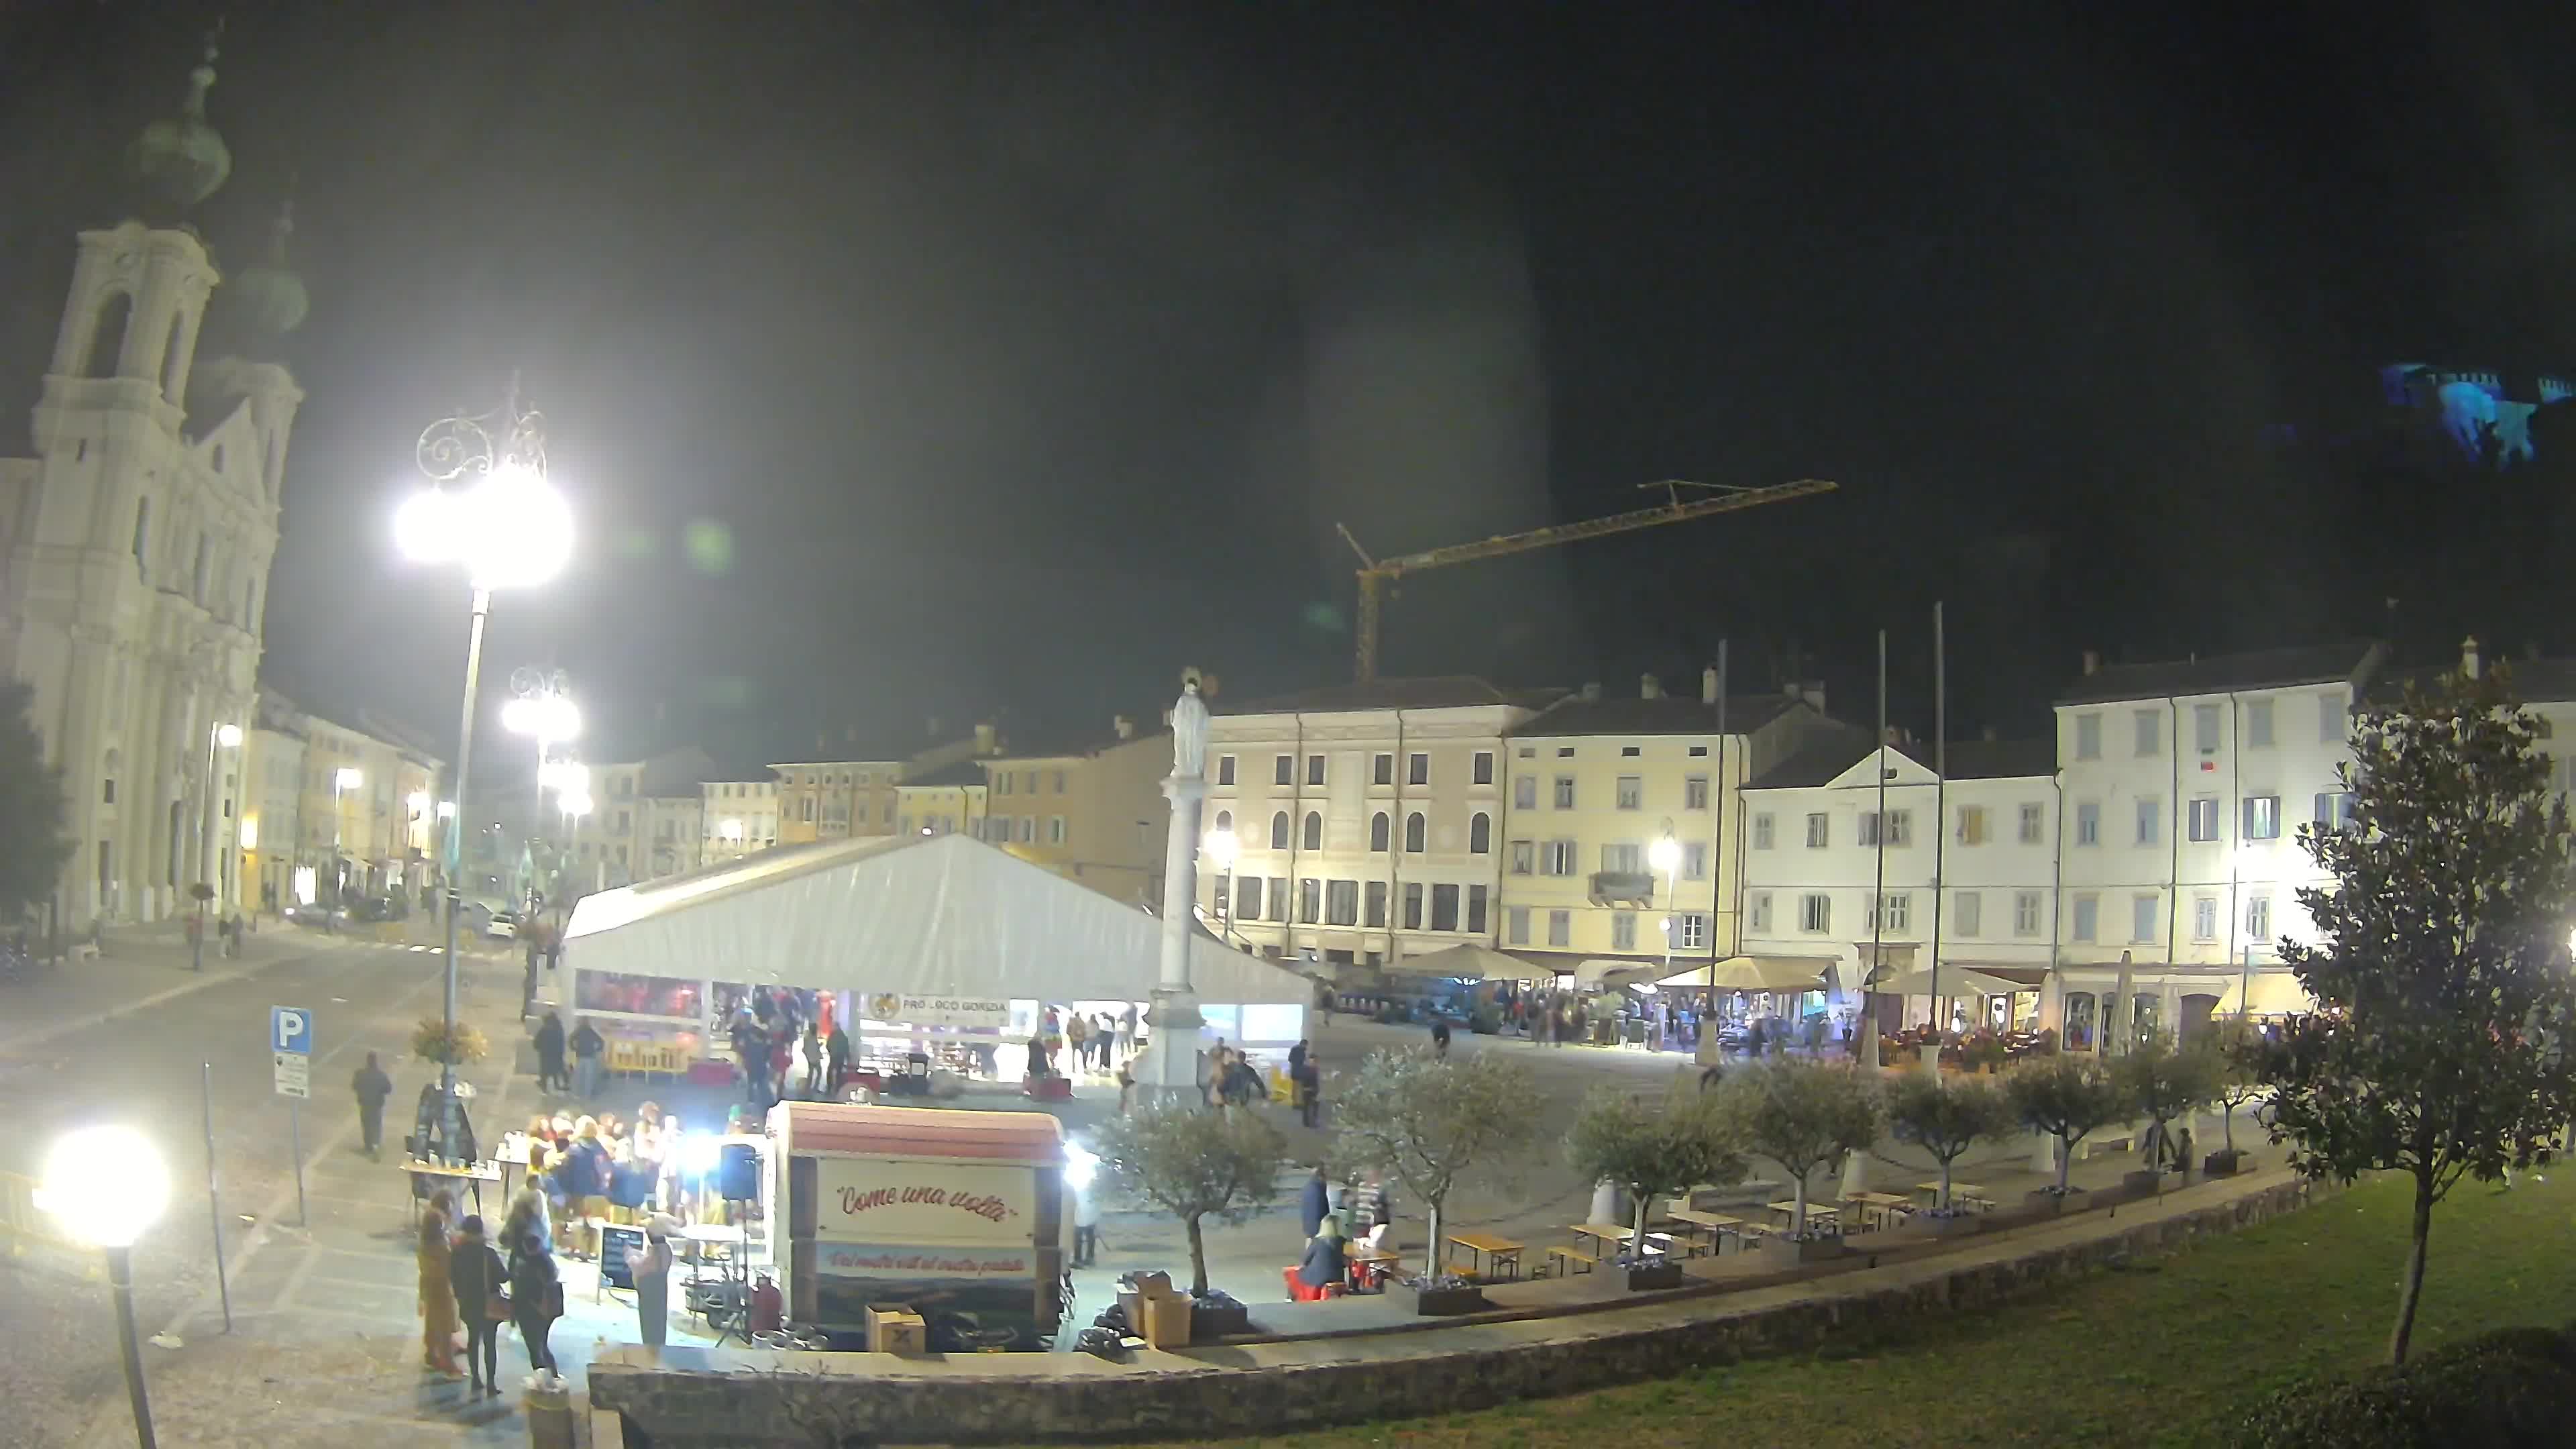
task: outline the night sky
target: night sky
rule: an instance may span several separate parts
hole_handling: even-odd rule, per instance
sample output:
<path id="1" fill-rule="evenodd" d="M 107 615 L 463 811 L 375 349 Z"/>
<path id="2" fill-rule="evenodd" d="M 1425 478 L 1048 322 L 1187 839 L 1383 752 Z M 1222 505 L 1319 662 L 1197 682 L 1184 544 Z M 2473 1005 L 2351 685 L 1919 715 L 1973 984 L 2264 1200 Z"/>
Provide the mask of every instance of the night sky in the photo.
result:
<path id="1" fill-rule="evenodd" d="M 2569 20 L 2482 21 L 2464 7 L 2188 6 L 1931 6 L 1059 5 L 415 6 L 234 2 L 209 110 L 236 163 L 200 221 L 224 264 L 250 261 L 291 183 L 312 314 L 288 354 L 306 389 L 267 621 L 270 678 L 451 736 L 464 633 L 463 583 L 401 565 L 387 531 L 423 424 L 523 377 L 586 531 L 573 574 L 495 611 L 486 688 L 520 663 L 560 664 L 606 728 L 593 758 L 689 739 L 741 758 L 810 750 L 818 728 L 892 746 L 997 710 L 1031 734 L 1167 701 L 1182 664 L 1211 668 L 1237 696 L 1336 680 L 1349 670 L 1350 561 L 1335 520 L 1383 554 L 1640 505 L 1651 480 L 1840 480 L 1840 494 L 1414 580 L 1390 607 L 1388 669 L 1547 685 L 1693 675 L 1725 637 L 1744 689 L 1796 670 L 1831 679 L 1838 711 L 1864 719 L 1874 630 L 1895 630 L 1897 716 L 1926 726 L 1931 603 L 1949 603 L 1953 728 L 2028 728 L 2086 646 L 2129 658 L 2262 645 L 2397 626 L 2426 647 L 2478 627 L 2507 650 L 2576 648 L 2548 552 L 2573 472 L 2393 463 L 2374 410 L 2381 363 L 2576 370 L 2576 123 L 2564 78 Z M 125 141 L 176 102 L 213 9 L 64 0 L 0 19 L 4 423 L 18 433 L 52 337 L 76 227 L 115 220 Z"/>

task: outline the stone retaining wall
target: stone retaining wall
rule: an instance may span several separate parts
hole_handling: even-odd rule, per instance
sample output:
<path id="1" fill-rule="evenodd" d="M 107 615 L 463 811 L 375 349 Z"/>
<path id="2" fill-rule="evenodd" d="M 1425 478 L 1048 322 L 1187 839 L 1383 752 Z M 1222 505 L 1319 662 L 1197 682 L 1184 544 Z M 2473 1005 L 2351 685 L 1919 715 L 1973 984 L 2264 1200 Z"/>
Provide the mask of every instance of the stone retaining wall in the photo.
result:
<path id="1" fill-rule="evenodd" d="M 1474 1410 L 1516 1400 L 1677 1374 L 1702 1366 L 1813 1349 L 1835 1335 L 1920 1326 L 1927 1314 L 1995 1305 L 2088 1273 L 2122 1256 L 2166 1250 L 2208 1233 L 2231 1231 L 2306 1205 L 2311 1186 L 2286 1179 L 2186 1208 L 2126 1208 L 2107 1221 L 2088 1214 L 2025 1244 L 2000 1241 L 1982 1249 L 1798 1285 L 1536 1320 L 1304 1345 L 1255 1345 L 1142 1356 L 1134 1364 L 1108 1364 L 1087 1355 L 957 1356 L 934 1363 L 847 1355 L 783 1356 L 778 1371 L 726 1373 L 714 1358 L 702 1369 L 607 1357 L 590 1371 L 591 1403 L 622 1415 L 627 1449 L 698 1449 L 874 1443 L 1016 1443 L 1269 1433 L 1343 1423 Z"/>

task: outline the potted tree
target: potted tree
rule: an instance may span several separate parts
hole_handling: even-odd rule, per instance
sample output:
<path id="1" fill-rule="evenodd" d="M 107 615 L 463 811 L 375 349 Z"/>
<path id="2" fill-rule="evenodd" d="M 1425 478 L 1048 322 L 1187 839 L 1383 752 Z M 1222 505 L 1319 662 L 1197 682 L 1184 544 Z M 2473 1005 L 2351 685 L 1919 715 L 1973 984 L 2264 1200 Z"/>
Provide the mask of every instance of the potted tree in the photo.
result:
<path id="1" fill-rule="evenodd" d="M 1269 1123 L 1249 1112 L 1212 1112 L 1176 1103 L 1147 1103 L 1104 1125 L 1096 1149 L 1104 1167 L 1122 1187 L 1181 1220 L 1189 1244 L 1193 1306 L 1190 1336 L 1197 1341 L 1248 1331 L 1248 1311 L 1237 1299 L 1210 1291 L 1202 1224 L 1211 1217 L 1230 1224 L 1243 1221 L 1270 1201 L 1286 1140 Z"/>
<path id="2" fill-rule="evenodd" d="M 2248 1020 L 2236 1016 L 2219 1027 L 2216 1045 L 2218 1067 L 2212 1101 L 2222 1113 L 2223 1147 L 2204 1158 L 2203 1173 L 2210 1177 L 2232 1176 L 2245 1166 L 2244 1157 L 2233 1140 L 2233 1119 L 2238 1110 L 2255 1100 L 2263 1090 L 2262 1073 L 2267 1042 Z"/>
<path id="3" fill-rule="evenodd" d="M 1442 1058 L 1426 1047 L 1372 1052 L 1348 1081 L 1336 1083 L 1334 1161 L 1352 1167 L 1372 1167 L 1384 1172 L 1426 1205 L 1428 1216 L 1427 1271 L 1404 1286 L 1414 1292 L 1421 1313 L 1464 1312 L 1483 1304 L 1472 1281 L 1443 1268 L 1447 1200 L 1459 1184 L 1479 1168 L 1515 1158 L 1531 1140 L 1544 1101 L 1535 1079 L 1524 1066 L 1495 1052 Z"/>
<path id="4" fill-rule="evenodd" d="M 2027 1203 L 2057 1212 L 2081 1191 L 2069 1186 L 2073 1146 L 2095 1130 L 2125 1118 L 2130 1110 L 2128 1096 L 2098 1061 L 2088 1056 L 2068 1054 L 2038 1059 L 2019 1068 L 2005 1079 L 2007 1098 L 2018 1121 L 2057 1141 L 2057 1183 L 2027 1194 Z"/>
<path id="5" fill-rule="evenodd" d="M 2215 1056 L 2203 1048 L 2177 1049 L 2170 1038 L 2159 1033 L 2146 1036 L 2114 1062 L 2113 1075 L 2127 1100 L 2129 1110 L 2151 1122 L 2143 1144 L 2170 1144 L 2173 1122 L 2216 1097 L 2220 1066 Z M 2157 1145 L 2157 1158 L 2125 1176 L 2124 1188 L 2149 1195 L 2161 1189 L 2165 1147 Z"/>
<path id="6" fill-rule="evenodd" d="M 1839 1230 L 1810 1232 L 1807 1221 L 1807 1182 L 1811 1174 L 1851 1152 L 1866 1150 L 1876 1142 L 1882 1122 L 1877 1091 L 1853 1067 L 1786 1057 L 1728 1075 L 1718 1091 L 1721 1109 L 1736 1126 L 1748 1151 L 1778 1163 L 1791 1178 L 1794 1203 L 1791 1231 L 1770 1240 L 1801 1262 L 1835 1258 L 1843 1252 Z"/>
<path id="7" fill-rule="evenodd" d="M 1699 1183 L 1728 1183 L 1743 1177 L 1745 1164 L 1738 1135 L 1711 1094 L 1676 1090 L 1658 1107 L 1615 1089 L 1599 1089 L 1586 1098 L 1565 1140 L 1566 1162 L 1582 1181 L 1615 1183 L 1631 1195 L 1634 1226 L 1624 1262 L 1632 1291 L 1679 1287 L 1683 1276 L 1680 1263 L 1667 1254 L 1648 1255 L 1644 1237 L 1650 1204 L 1658 1196 L 1677 1194 Z"/>
<path id="8" fill-rule="evenodd" d="M 1890 1132 L 1897 1140 L 1923 1149 L 1937 1161 L 1940 1186 L 1936 1206 L 1913 1217 L 1939 1237 L 1974 1230 L 1976 1215 L 1956 1208 L 1952 1199 L 1952 1180 L 1955 1162 L 1979 1141 L 2003 1137 L 2019 1125 L 2001 1087 L 1981 1077 L 1946 1078 L 1916 1073 L 1899 1077 L 1888 1093 L 1887 1109 Z"/>
<path id="9" fill-rule="evenodd" d="M 417 1023 L 412 1040 L 412 1053 L 424 1061 L 445 1066 L 459 1066 L 483 1059 L 488 1051 L 488 1041 L 478 1029 L 461 1022 L 450 1025 L 441 1017 L 424 1017 Z"/>

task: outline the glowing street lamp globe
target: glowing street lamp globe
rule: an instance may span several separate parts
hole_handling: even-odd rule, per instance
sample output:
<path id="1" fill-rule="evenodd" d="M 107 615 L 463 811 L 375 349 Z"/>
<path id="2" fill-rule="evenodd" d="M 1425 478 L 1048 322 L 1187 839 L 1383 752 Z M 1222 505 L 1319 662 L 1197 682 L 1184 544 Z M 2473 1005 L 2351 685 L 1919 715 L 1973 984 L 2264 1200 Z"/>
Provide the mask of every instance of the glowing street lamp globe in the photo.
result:
<path id="1" fill-rule="evenodd" d="M 242 729 L 236 724 L 225 723 L 216 727 L 215 738 L 218 745 L 227 749 L 236 748 L 242 743 L 244 736 Z"/>
<path id="2" fill-rule="evenodd" d="M 1670 873 L 1678 863 L 1681 855 L 1680 846 L 1669 834 L 1652 843 L 1648 851 L 1648 860 L 1653 869 L 1659 872 Z"/>
<path id="3" fill-rule="evenodd" d="M 554 578 L 569 560 L 575 527 L 568 503 L 540 472 L 517 461 L 503 461 L 462 486 L 429 489 L 411 496 L 396 513 L 396 545 L 414 562 L 463 565 L 476 589 L 486 591 L 537 586 Z"/>
<path id="4" fill-rule="evenodd" d="M 1230 871 L 1238 858 L 1240 849 L 1239 837 L 1230 827 L 1208 831 L 1202 846 L 1212 863 L 1221 871 Z"/>
<path id="5" fill-rule="evenodd" d="M 363 782 L 363 773 L 355 767 L 341 767 L 335 773 L 335 784 L 341 791 L 349 791 L 359 789 Z"/>
<path id="6" fill-rule="evenodd" d="M 168 1204 L 170 1189 L 167 1173 L 154 1142 L 132 1127 L 109 1125 L 76 1130 L 57 1140 L 48 1154 L 36 1196 L 38 1206 L 55 1217 L 71 1237 L 94 1246 L 119 1249 L 129 1247 L 157 1221 Z"/>
<path id="7" fill-rule="evenodd" d="M 581 726 L 580 712 L 570 699 L 560 694 L 546 693 L 513 698 L 504 708 L 501 723 L 512 732 L 533 737 L 543 742 L 556 743 L 572 741 L 579 737 Z"/>
<path id="8" fill-rule="evenodd" d="M 587 816 L 595 805 L 585 786 L 577 791 L 569 791 L 559 795 L 558 804 L 563 813 L 576 817 Z"/>

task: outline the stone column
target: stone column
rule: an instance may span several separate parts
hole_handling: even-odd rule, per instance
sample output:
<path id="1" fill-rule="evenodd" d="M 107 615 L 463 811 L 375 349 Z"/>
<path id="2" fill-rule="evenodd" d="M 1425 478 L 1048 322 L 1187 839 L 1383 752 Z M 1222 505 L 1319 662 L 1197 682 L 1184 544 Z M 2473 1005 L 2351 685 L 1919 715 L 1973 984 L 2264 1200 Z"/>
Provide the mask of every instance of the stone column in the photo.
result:
<path id="1" fill-rule="evenodd" d="M 1158 1100 L 1195 1100 L 1198 1087 L 1198 1059 L 1202 1020 L 1188 968 L 1196 893 L 1195 869 L 1201 808 L 1207 789 L 1204 771 L 1208 714 L 1193 671 L 1173 711 L 1174 768 L 1162 785 L 1170 807 L 1164 868 L 1159 968 L 1150 1008 L 1150 1044 L 1142 1083 Z"/>

